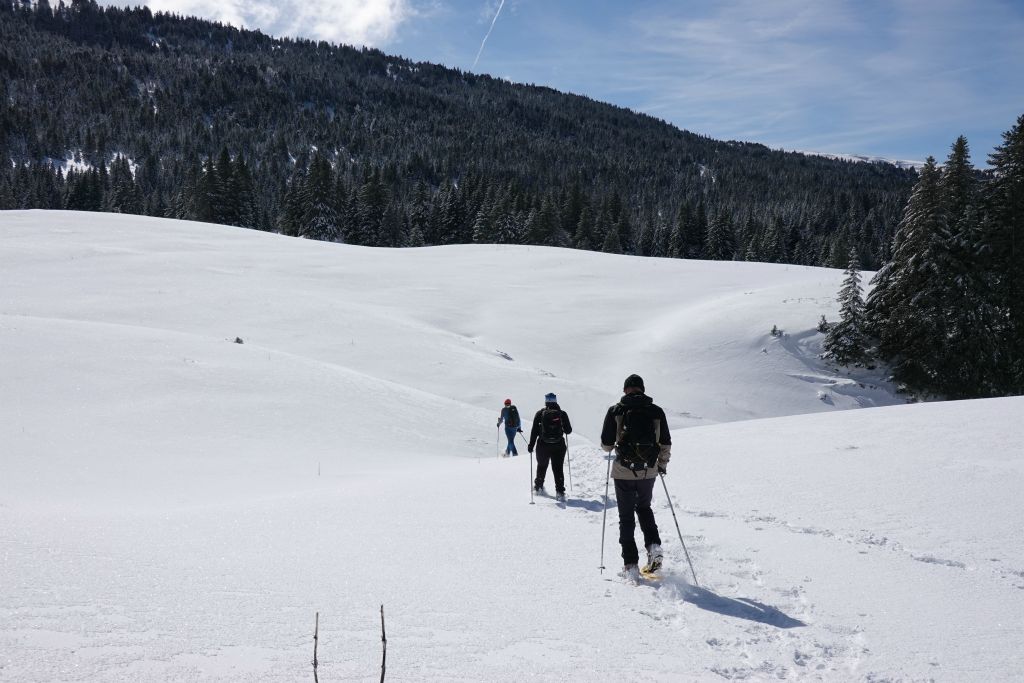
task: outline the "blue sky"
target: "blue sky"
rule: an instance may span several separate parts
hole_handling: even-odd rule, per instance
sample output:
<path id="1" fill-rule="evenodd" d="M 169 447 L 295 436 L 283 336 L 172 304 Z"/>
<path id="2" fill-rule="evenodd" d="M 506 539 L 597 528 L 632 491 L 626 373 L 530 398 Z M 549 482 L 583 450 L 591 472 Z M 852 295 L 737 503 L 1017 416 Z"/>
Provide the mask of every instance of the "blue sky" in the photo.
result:
<path id="1" fill-rule="evenodd" d="M 867 155 L 916 160 L 932 155 L 943 160 L 957 135 L 967 135 L 976 165 L 985 165 L 987 156 L 1024 110 L 1024 0 L 722 0 L 718 1 L 436 0 L 152 0 L 150 7 L 213 18 L 279 35 L 294 35 L 372 46 L 419 61 L 427 61 L 585 95 L 656 116 L 688 130 L 716 138 L 755 141 L 777 148 Z M 481 42 L 494 23 L 481 53 Z"/>

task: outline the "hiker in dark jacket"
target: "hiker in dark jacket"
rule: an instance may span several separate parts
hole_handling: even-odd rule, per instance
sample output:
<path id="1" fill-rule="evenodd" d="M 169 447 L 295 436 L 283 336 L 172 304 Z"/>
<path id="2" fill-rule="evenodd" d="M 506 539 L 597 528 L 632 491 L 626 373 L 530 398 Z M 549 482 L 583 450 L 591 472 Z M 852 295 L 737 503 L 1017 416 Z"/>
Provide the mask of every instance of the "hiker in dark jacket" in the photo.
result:
<path id="1" fill-rule="evenodd" d="M 513 404 L 511 400 L 507 398 L 504 402 L 504 406 L 500 414 L 497 426 L 501 426 L 503 421 L 505 425 L 505 431 L 508 442 L 504 457 L 519 455 L 516 448 L 515 439 L 516 434 L 522 432 L 521 422 L 518 410 Z"/>
<path id="2" fill-rule="evenodd" d="M 634 374 L 624 381 L 623 396 L 617 404 L 610 407 L 605 417 L 601 436 L 602 448 L 607 452 L 615 451 L 615 461 L 610 473 L 614 481 L 619 516 L 620 540 L 624 565 L 623 576 L 634 583 L 639 580 L 639 553 L 634 537 L 636 521 L 639 520 L 648 556 L 644 571 L 649 572 L 657 571 L 663 563 L 661 540 L 651 505 L 655 480 L 659 474 L 664 474 L 671 455 L 671 439 L 664 411 L 646 395 L 642 378 Z"/>
<path id="3" fill-rule="evenodd" d="M 538 492 L 542 491 L 549 461 L 555 482 L 557 498 L 564 499 L 565 487 L 563 468 L 567 447 L 565 436 L 573 432 L 568 415 L 558 406 L 556 394 L 548 393 L 545 397 L 545 407 L 535 414 L 529 440 L 528 451 L 532 454 L 536 445 L 537 453 L 537 473 L 533 488 Z"/>

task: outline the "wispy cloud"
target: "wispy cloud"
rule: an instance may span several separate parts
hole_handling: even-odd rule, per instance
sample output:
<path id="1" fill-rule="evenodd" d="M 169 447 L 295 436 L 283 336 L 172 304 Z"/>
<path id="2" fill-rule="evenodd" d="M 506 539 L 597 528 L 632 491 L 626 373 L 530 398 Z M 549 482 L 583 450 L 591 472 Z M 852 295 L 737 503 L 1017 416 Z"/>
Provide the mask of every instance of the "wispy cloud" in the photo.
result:
<path id="1" fill-rule="evenodd" d="M 146 3 L 152 10 L 204 17 L 236 26 L 257 29 L 278 36 L 296 36 L 359 45 L 377 46 L 388 43 L 394 36 L 400 25 L 416 14 L 409 0 L 150 0 Z M 137 4 L 132 1 L 107 4 Z"/>
<path id="2" fill-rule="evenodd" d="M 950 0 L 905 0 L 885 3 L 844 0 L 810 3 L 800 0 L 731 0 L 702 6 L 711 10 L 703 12 L 666 5 L 655 11 L 637 9 L 632 16 L 633 39 L 623 45 L 617 66 L 607 72 L 615 90 L 633 101 L 632 106 L 715 137 L 755 140 L 786 148 L 849 146 L 849 151 L 874 150 L 881 135 L 890 139 L 920 135 L 923 127 L 947 128 L 950 141 L 961 132 L 961 122 L 991 120 L 993 107 L 1000 108 L 1008 127 L 1024 105 L 1024 40 L 1024 18 L 1019 9 L 995 0 L 967 4 Z M 993 72 L 1001 73 L 1001 83 L 992 83 Z"/>

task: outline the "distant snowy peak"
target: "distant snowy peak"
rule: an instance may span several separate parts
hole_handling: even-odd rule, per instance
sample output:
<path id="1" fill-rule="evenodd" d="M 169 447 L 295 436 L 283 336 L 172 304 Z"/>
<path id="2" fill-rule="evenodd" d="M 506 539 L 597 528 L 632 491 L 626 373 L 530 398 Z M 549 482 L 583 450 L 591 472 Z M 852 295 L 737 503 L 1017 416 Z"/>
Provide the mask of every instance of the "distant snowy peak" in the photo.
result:
<path id="1" fill-rule="evenodd" d="M 898 160 L 890 159 L 882 157 L 862 155 L 839 154 L 811 151 L 800 151 L 799 153 L 839 160 L 857 162 L 890 164 L 902 169 L 918 169 L 924 165 L 924 161 Z"/>

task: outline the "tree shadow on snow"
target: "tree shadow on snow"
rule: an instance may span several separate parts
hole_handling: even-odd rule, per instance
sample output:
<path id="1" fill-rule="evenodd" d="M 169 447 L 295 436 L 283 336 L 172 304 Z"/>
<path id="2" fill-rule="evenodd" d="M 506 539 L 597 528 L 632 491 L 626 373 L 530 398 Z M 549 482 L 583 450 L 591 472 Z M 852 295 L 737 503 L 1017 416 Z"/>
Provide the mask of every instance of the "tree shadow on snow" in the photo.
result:
<path id="1" fill-rule="evenodd" d="M 790 617 L 776 608 L 745 598 L 729 598 L 718 595 L 706 589 L 690 585 L 686 587 L 685 601 L 705 610 L 726 616 L 757 622 L 784 629 L 807 626 L 804 622 Z"/>

